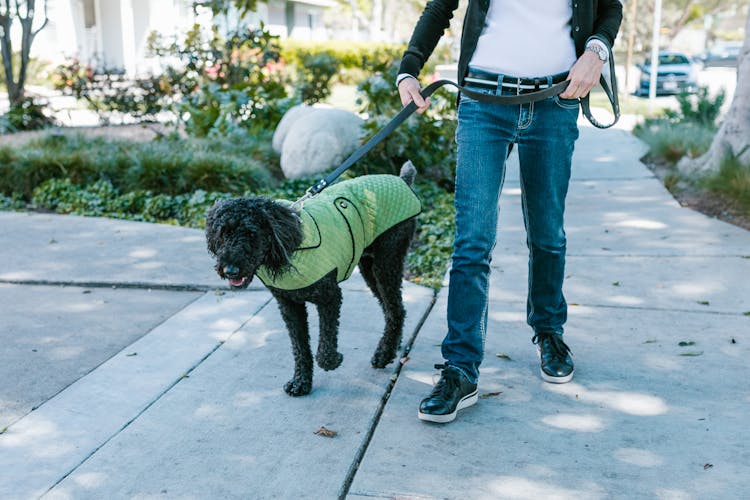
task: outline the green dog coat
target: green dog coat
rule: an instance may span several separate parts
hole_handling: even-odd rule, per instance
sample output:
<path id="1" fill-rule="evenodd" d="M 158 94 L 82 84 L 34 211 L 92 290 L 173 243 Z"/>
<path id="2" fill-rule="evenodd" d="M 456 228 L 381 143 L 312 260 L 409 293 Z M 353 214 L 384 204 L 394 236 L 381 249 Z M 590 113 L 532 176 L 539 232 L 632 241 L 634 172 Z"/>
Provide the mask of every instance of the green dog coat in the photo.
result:
<path id="1" fill-rule="evenodd" d="M 368 175 L 334 184 L 312 198 L 304 202 L 299 213 L 304 239 L 291 258 L 291 267 L 275 280 L 265 266 L 261 266 L 255 273 L 266 286 L 286 290 L 296 290 L 312 285 L 333 270 L 337 269 L 337 281 L 341 282 L 351 275 L 365 248 L 384 232 L 399 223 L 421 212 L 421 204 L 415 193 L 400 177 L 392 175 Z M 288 200 L 278 202 L 288 204 Z"/>

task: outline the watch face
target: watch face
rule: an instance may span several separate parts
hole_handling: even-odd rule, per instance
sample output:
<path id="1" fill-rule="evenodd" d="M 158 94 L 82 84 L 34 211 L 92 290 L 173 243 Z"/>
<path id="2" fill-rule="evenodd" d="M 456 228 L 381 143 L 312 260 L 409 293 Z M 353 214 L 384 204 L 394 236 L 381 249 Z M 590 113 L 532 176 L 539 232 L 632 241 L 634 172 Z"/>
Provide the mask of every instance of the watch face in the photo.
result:
<path id="1" fill-rule="evenodd" d="M 588 49 L 596 53 L 600 60 L 603 61 L 607 61 L 608 57 L 606 56 L 608 56 L 607 52 L 600 47 L 595 45 L 590 46 Z"/>

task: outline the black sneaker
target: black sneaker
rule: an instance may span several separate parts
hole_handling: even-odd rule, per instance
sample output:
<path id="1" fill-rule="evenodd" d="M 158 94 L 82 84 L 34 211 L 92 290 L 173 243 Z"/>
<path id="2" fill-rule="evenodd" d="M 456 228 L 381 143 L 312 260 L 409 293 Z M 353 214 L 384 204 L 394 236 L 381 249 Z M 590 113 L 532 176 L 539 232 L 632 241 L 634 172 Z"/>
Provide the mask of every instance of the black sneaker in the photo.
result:
<path id="1" fill-rule="evenodd" d="M 460 370 L 452 366 L 437 364 L 434 368 L 442 370 L 441 377 L 428 397 L 421 401 L 417 417 L 422 420 L 439 423 L 447 423 L 455 420 L 457 411 L 475 404 L 478 398 L 477 384 L 472 384 Z"/>
<path id="2" fill-rule="evenodd" d="M 537 346 L 541 362 L 541 377 L 547 382 L 560 384 L 569 382 L 573 378 L 574 370 L 574 366 L 573 361 L 570 355 L 570 350 L 563 340 L 562 335 L 549 332 L 542 332 L 535 335 L 531 341 Z"/>

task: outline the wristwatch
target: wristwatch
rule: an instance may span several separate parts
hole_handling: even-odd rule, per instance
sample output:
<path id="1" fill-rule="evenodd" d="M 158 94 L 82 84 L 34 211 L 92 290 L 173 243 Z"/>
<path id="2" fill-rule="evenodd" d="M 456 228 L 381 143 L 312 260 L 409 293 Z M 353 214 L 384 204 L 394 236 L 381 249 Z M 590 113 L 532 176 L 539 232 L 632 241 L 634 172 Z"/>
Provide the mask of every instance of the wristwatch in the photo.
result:
<path id="1" fill-rule="evenodd" d="M 599 58 L 601 62 L 607 62 L 609 57 L 608 51 L 603 47 L 598 44 L 594 43 L 590 43 L 584 50 L 595 52 Z"/>

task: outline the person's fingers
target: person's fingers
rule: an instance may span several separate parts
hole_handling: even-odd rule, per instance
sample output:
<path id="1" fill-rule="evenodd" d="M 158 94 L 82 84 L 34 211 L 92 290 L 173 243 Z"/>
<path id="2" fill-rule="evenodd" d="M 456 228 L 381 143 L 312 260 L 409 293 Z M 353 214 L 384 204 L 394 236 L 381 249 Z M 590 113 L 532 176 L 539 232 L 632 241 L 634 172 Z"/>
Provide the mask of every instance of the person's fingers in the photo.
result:
<path id="1" fill-rule="evenodd" d="M 429 98 L 425 99 L 421 94 L 421 90 L 418 81 L 413 78 L 406 78 L 399 83 L 398 88 L 402 104 L 404 107 L 413 101 L 417 107 L 417 112 L 422 113 L 429 107 L 430 103 Z"/>
<path id="2" fill-rule="evenodd" d="M 564 99 L 576 99 L 586 96 L 599 80 L 603 64 L 593 52 L 587 51 L 576 62 L 571 69 L 568 76 L 570 83 L 564 92 L 559 96 Z"/>

